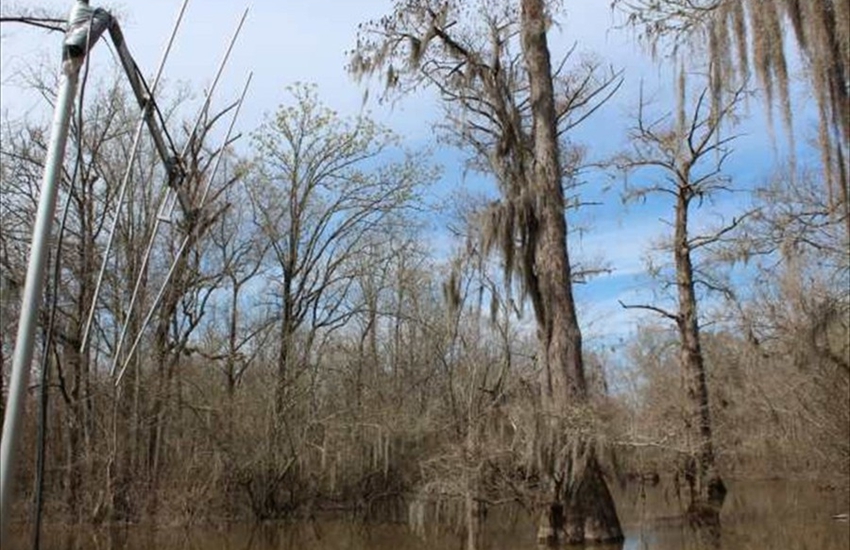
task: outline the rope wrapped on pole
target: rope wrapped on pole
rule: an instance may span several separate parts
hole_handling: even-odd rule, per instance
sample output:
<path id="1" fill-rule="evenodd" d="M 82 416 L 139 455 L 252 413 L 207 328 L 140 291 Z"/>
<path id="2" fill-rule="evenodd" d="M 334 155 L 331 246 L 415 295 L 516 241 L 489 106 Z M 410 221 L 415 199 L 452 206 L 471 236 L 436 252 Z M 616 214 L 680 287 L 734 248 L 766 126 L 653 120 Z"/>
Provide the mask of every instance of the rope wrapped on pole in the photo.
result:
<path id="1" fill-rule="evenodd" d="M 163 137 L 167 135 L 163 120 L 157 120 L 154 115 L 158 114 L 155 101 L 130 53 L 119 25 L 116 23 L 109 26 L 110 37 L 117 51 L 119 60 L 128 79 L 139 106 L 142 110 L 144 120 L 147 125 L 155 146 L 166 167 L 169 187 L 176 192 L 182 208 L 187 211 L 191 208 L 186 190 L 182 186 L 186 176 L 184 165 L 174 149 L 170 139 L 168 145 Z"/>
<path id="2" fill-rule="evenodd" d="M 69 17 L 68 28 L 65 35 L 63 53 L 63 59 L 82 59 L 90 50 L 106 29 L 114 25 L 114 20 L 110 13 L 101 8 L 91 8 L 87 2 L 77 1 Z"/>

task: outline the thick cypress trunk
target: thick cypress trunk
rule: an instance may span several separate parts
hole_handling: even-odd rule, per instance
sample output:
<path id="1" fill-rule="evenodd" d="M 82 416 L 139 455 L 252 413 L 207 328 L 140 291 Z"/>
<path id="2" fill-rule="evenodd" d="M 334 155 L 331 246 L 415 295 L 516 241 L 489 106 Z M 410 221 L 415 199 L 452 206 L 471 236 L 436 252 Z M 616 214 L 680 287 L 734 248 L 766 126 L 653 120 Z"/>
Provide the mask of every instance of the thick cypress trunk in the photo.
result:
<path id="1" fill-rule="evenodd" d="M 593 441 L 575 438 L 565 442 L 564 417 L 569 408 L 579 408 L 587 404 L 588 397 L 583 365 L 581 336 L 571 285 L 571 270 L 567 248 L 567 237 L 553 84 L 546 32 L 548 24 L 543 0 L 522 0 L 521 29 L 522 46 L 529 77 L 533 129 L 534 161 L 531 183 L 539 226 L 538 238 L 534 252 L 534 265 L 542 306 L 537 312 L 538 335 L 544 380 L 542 386 L 544 413 L 548 419 L 546 428 L 550 433 L 546 438 L 547 472 L 551 479 L 552 501 L 544 514 L 538 537 L 549 543 L 622 540 L 623 536 L 614 504 L 596 457 Z"/>
<path id="2" fill-rule="evenodd" d="M 687 466 L 688 480 L 691 490 L 689 513 L 693 519 L 715 521 L 726 494 L 725 486 L 716 469 L 714 454 L 708 390 L 703 356 L 701 348 L 691 252 L 688 236 L 688 211 L 691 189 L 682 185 L 678 192 L 676 208 L 676 223 L 674 241 L 674 255 L 677 277 L 679 308 L 677 321 L 680 339 L 680 362 L 686 381 L 690 409 L 686 422 L 686 429 L 695 442 L 695 451 Z"/>

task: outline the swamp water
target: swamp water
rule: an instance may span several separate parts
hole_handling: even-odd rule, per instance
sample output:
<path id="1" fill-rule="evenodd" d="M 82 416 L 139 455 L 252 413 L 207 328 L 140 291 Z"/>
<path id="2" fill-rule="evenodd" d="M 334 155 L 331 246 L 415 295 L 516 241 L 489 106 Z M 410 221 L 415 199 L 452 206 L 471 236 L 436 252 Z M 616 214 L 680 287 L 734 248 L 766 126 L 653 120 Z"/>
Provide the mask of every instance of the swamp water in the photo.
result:
<path id="1" fill-rule="evenodd" d="M 623 545 L 605 546 L 603 550 L 850 550 L 850 523 L 834 520 L 832 516 L 847 512 L 849 488 L 818 489 L 807 483 L 747 482 L 732 483 L 722 512 L 720 529 L 711 533 L 694 531 L 678 514 L 679 502 L 671 488 L 657 487 L 635 488 L 616 496 L 626 538 Z M 271 523 L 260 525 L 237 524 L 215 529 L 211 526 L 154 530 L 141 526 L 108 527 L 97 529 L 48 527 L 43 532 L 42 550 L 409 550 L 464 549 L 465 536 L 429 528 L 424 534 L 417 534 L 401 523 L 366 523 L 323 519 L 315 521 Z M 490 512 L 485 527 L 484 550 L 537 550 L 534 525 L 526 512 L 502 509 Z M 2 550 L 31 549 L 29 536 L 21 526 L 8 541 L 3 541 Z"/>

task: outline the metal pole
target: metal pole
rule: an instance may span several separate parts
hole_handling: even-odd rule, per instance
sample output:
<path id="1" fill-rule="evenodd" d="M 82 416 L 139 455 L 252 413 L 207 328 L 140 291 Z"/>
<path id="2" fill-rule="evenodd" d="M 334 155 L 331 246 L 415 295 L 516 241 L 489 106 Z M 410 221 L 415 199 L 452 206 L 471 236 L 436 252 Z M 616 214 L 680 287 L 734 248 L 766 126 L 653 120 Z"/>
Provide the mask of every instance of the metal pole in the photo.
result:
<path id="1" fill-rule="evenodd" d="M 57 195 L 58 181 L 61 173 L 71 114 L 79 73 L 79 67 L 63 75 L 55 111 L 50 144 L 48 149 L 37 215 L 33 232 L 29 263 L 24 289 L 17 335 L 13 358 L 6 412 L 3 428 L 3 438 L 0 444 L 0 514 L 2 518 L 0 538 L 5 539 L 8 523 L 19 429 L 23 410 L 35 340 L 35 333 L 39 310 L 42 300 L 42 289 Z"/>
<path id="2" fill-rule="evenodd" d="M 70 122 L 80 69 L 88 50 L 108 23 L 109 15 L 101 10 L 95 15 L 86 1 L 77 0 L 69 20 L 69 28 L 64 41 L 62 71 L 44 172 L 23 294 L 16 342 L 14 351 L 2 440 L 0 444 L 0 541 L 6 540 L 10 518 L 16 455 L 35 340 L 35 334 L 50 243 L 51 231 Z"/>

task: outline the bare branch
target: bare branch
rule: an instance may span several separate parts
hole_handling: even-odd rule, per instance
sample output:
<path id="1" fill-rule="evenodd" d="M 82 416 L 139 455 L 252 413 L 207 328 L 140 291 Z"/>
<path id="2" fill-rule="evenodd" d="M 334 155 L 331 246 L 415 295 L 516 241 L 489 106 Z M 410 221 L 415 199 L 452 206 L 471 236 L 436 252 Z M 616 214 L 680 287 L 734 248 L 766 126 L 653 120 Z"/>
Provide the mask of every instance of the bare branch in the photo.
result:
<path id="1" fill-rule="evenodd" d="M 618 301 L 622 308 L 627 309 L 638 309 L 652 311 L 661 315 L 676 322 L 680 322 L 680 316 L 672 313 L 662 308 L 656 306 L 644 304 L 626 304 L 619 300 Z"/>

